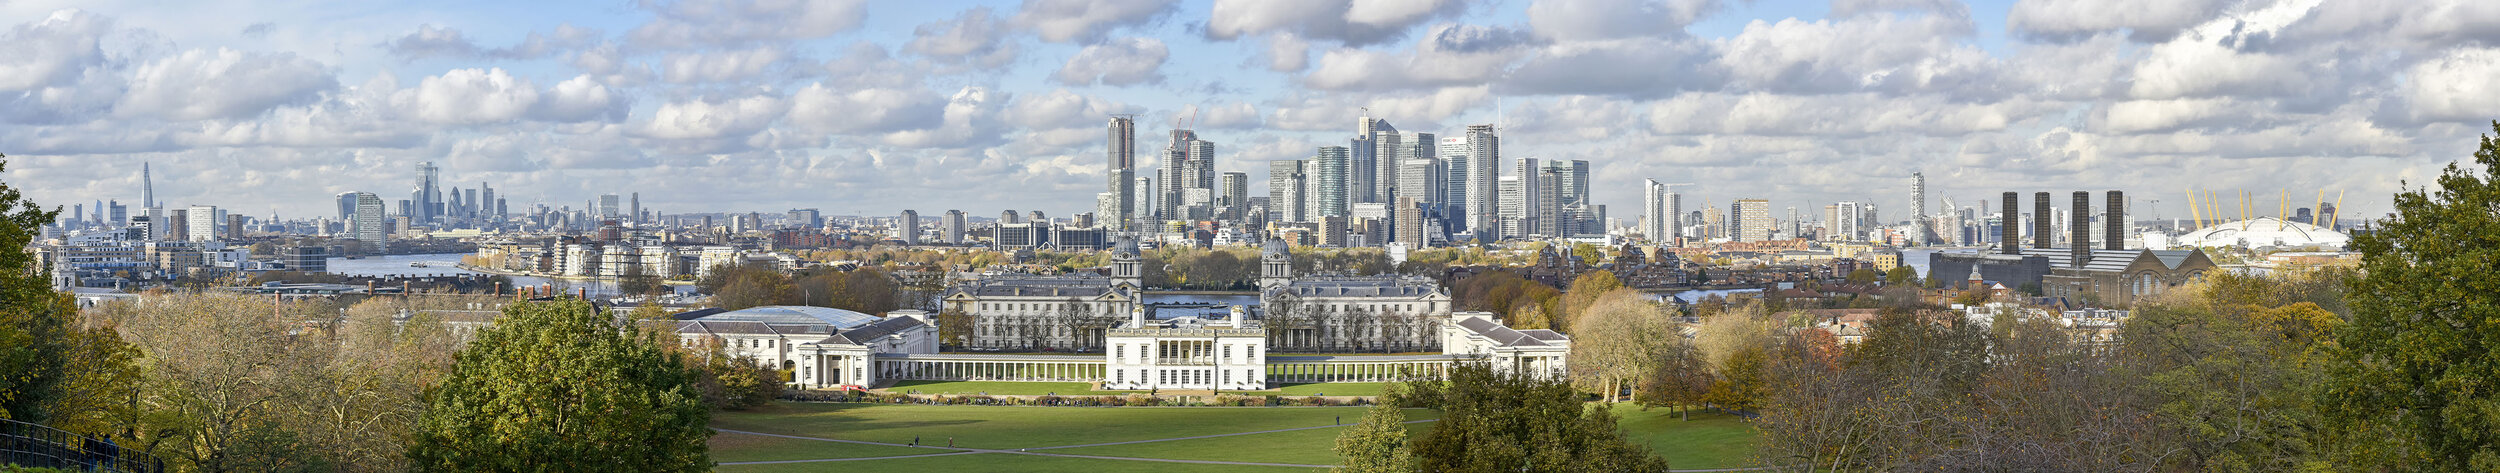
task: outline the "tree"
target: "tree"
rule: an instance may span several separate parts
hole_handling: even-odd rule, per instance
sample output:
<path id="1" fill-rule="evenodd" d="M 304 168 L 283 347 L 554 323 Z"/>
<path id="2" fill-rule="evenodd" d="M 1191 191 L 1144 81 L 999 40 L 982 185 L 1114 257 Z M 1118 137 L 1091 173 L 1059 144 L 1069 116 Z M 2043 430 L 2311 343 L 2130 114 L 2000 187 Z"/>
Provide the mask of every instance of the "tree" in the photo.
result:
<path id="1" fill-rule="evenodd" d="M 1407 446 L 1408 436 L 1404 423 L 1406 415 L 1393 403 L 1379 403 L 1370 407 L 1360 421 L 1340 434 L 1336 441 L 1335 451 L 1346 460 L 1336 471 L 1342 473 L 1397 473 L 1414 471 L 1413 458 Z M 1384 385 L 1382 397 L 1392 396 L 1399 387 L 1395 384 Z"/>
<path id="2" fill-rule="evenodd" d="M 1638 382 L 1643 375 L 1651 371 L 1681 339 L 1659 309 L 1634 290 L 1620 289 L 1602 296 L 1582 317 L 1581 327 L 1574 335 L 1569 361 L 1573 382 L 1581 389 L 1600 393 L 1603 400 L 1611 402 L 1618 398 L 1620 392 Z"/>
<path id="3" fill-rule="evenodd" d="M 1568 290 L 1562 296 L 1562 317 L 1555 317 L 1563 322 L 1554 325 L 1564 330 L 1576 323 L 1583 312 L 1597 302 L 1600 297 L 1621 289 L 1623 285 L 1619 278 L 1610 271 L 1598 270 L 1581 274 L 1572 281 Z"/>
<path id="4" fill-rule="evenodd" d="M 1652 364 L 1637 386 L 1637 402 L 1646 407 L 1668 406 L 1677 407 L 1685 420 L 1689 420 L 1690 406 L 1704 402 L 1704 397 L 1717 382 L 1706 356 L 1690 343 L 1675 343 Z"/>
<path id="5" fill-rule="evenodd" d="M 1667 472 L 1668 462 L 1625 440 L 1610 409 L 1585 407 L 1576 391 L 1559 379 L 1495 370 L 1485 363 L 1458 363 L 1449 368 L 1447 387 L 1442 396 L 1443 418 L 1426 435 L 1410 444 L 1418 471 L 1525 472 Z"/>
<path id="6" fill-rule="evenodd" d="M 51 290 L 48 268 L 37 267 L 31 252 L 22 250 L 35 238 L 37 229 L 55 220 L 59 209 L 46 211 L 24 198 L 15 186 L 0 185 L 0 250 L 0 282 L 0 418 L 39 423 L 48 421 L 50 404 L 62 396 L 68 376 L 70 321 L 76 310 L 70 296 Z M 5 171 L 5 161 L 0 161 L 0 171 Z"/>
<path id="7" fill-rule="evenodd" d="M 1904 286 L 1914 284 L 1918 282 L 1918 276 L 1915 269 L 1906 265 L 1901 265 L 1886 271 L 1884 281 L 1884 286 Z"/>
<path id="8" fill-rule="evenodd" d="M 712 467 L 706 450 L 708 413 L 680 357 L 637 334 L 639 326 L 616 327 L 580 299 L 508 305 L 495 327 L 484 331 L 459 355 L 444 383 L 427 393 L 428 403 L 408 455 L 420 470 L 440 471 L 543 471 L 560 470 L 703 471 Z"/>
<path id="9" fill-rule="evenodd" d="M 2355 469 L 2392 470 L 2500 471 L 2500 376 L 2500 324 L 2500 274 L 2490 270 L 2500 256 L 2500 190 L 2500 139 L 2485 135 L 2473 157 L 2479 173 L 2451 163 L 2438 179 L 2438 189 L 2412 189 L 2394 195 L 2394 213 L 2373 223 L 2374 230 L 2355 235 L 2350 247 L 2361 253 L 2360 276 L 2349 280 L 2347 296 L 2352 312 L 2351 324 L 2335 336 L 2340 352 L 2325 392 L 2333 419 L 2359 443 L 2351 458 Z"/>
<path id="10" fill-rule="evenodd" d="M 937 315 L 938 326 L 940 333 L 939 338 L 941 343 L 957 346 L 964 346 L 968 344 L 969 338 L 974 331 L 973 319 L 969 314 L 951 307 L 940 311 Z"/>

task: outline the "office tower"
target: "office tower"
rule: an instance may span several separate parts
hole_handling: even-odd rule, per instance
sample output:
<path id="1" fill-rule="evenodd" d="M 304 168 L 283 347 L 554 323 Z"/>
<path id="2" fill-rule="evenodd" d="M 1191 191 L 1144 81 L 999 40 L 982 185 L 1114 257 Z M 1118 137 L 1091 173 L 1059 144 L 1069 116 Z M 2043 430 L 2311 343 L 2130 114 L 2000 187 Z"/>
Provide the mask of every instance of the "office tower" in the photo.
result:
<path id="1" fill-rule="evenodd" d="M 1305 199 L 1309 191 L 1306 170 L 1309 160 L 1270 160 L 1270 176 L 1269 211 L 1272 215 L 1269 220 L 1277 222 L 1309 222 L 1308 205 Z"/>
<path id="2" fill-rule="evenodd" d="M 109 201 L 106 205 L 108 212 L 106 217 L 108 222 L 116 224 L 127 224 L 132 216 L 129 211 L 129 207 L 116 201 Z"/>
<path id="3" fill-rule="evenodd" d="M 942 234 L 943 242 L 952 245 L 959 245 L 964 243 L 964 237 L 967 227 L 967 218 L 965 212 L 950 209 L 944 215 Z"/>
<path id="4" fill-rule="evenodd" d="M 1929 243 L 1928 235 L 1930 228 L 1925 204 L 1926 200 L 1925 181 L 1922 173 L 1913 172 L 1911 179 L 1910 193 L 1911 203 L 1911 228 L 1910 241 L 1912 245 L 1924 245 Z"/>
<path id="5" fill-rule="evenodd" d="M 1230 221 L 1240 220 L 1247 203 L 1247 174 L 1239 172 L 1227 172 L 1221 174 L 1221 193 L 1217 203 L 1219 210 L 1219 219 Z"/>
<path id="6" fill-rule="evenodd" d="M 816 229 L 822 227 L 823 221 L 820 210 L 816 208 L 790 209 L 785 218 L 788 226 L 810 229 Z"/>
<path id="7" fill-rule="evenodd" d="M 1733 210 L 1735 217 L 1732 223 L 1735 228 L 1732 232 L 1735 241 L 1744 242 L 1757 242 L 1770 240 L 1773 222 L 1766 199 L 1740 199 L 1735 202 Z"/>
<path id="8" fill-rule="evenodd" d="M 1190 184 L 1186 188 L 1202 188 L 1211 189 L 1216 187 L 1215 143 L 1201 139 L 1195 139 L 1193 134 L 1193 140 L 1188 143 L 1188 148 L 1187 158 L 1192 172 Z"/>
<path id="9" fill-rule="evenodd" d="M 1020 214 L 1013 210 L 1004 210 L 998 220 L 998 224 L 1019 224 L 1024 222 Z"/>
<path id="10" fill-rule="evenodd" d="M 1787 239 L 1793 239 L 1800 238 L 1801 232 L 1801 216 L 1795 206 L 1786 207 L 1787 213 L 1787 218 L 1783 225 L 1784 232 Z"/>
<path id="11" fill-rule="evenodd" d="M 1111 117 L 1108 126 L 1108 192 L 1113 196 L 1109 211 L 1103 217 L 1112 220 L 1111 230 L 1124 231 L 1130 228 L 1134 219 L 1135 204 L 1134 200 L 1135 156 L 1135 124 L 1132 116 L 1120 115 Z"/>
<path id="12" fill-rule="evenodd" d="M 902 211 L 898 220 L 895 231 L 897 237 L 906 245 L 919 245 L 920 218 L 916 211 L 907 209 Z"/>
<path id="13" fill-rule="evenodd" d="M 1527 189 L 1522 176 L 1515 175 L 1498 176 L 1495 192 L 1498 199 L 1497 219 L 1494 227 L 1479 231 L 1478 235 L 1519 236 L 1523 235 L 1531 228 L 1524 228 L 1530 224 L 1524 217 L 1526 211 L 1523 206 L 1527 203 L 1525 196 Z"/>
<path id="14" fill-rule="evenodd" d="M 347 221 L 353 218 L 357 205 L 359 192 L 343 192 L 335 196 L 339 220 L 343 221 Z"/>
<path id="15" fill-rule="evenodd" d="M 1500 161 L 1498 136 L 1492 125 L 1470 125 L 1467 130 L 1466 143 L 1469 173 L 1466 177 L 1466 216 L 1467 228 L 1476 234 L 1480 241 L 1489 242 L 1498 240 L 1500 236 L 1497 219 L 1498 215 L 1496 186 L 1499 175 L 1498 165 Z"/>
<path id="16" fill-rule="evenodd" d="M 408 214 L 421 224 L 428 222 L 440 215 L 441 205 L 439 186 L 439 175 L 440 169 L 430 162 L 420 162 L 416 168 L 418 179 L 412 200 L 413 212 Z"/>
<path id="17" fill-rule="evenodd" d="M 1311 172 L 1311 189 L 1315 196 L 1313 218 L 1319 218 L 1347 215 L 1352 191 L 1350 180 L 1355 169 L 1351 168 L 1349 147 L 1323 146 L 1318 148 L 1312 162 L 1317 169 Z"/>
<path id="18" fill-rule="evenodd" d="M 1158 209 L 1159 195 L 1156 185 L 1156 176 L 1149 175 L 1136 178 L 1134 183 L 1131 187 L 1132 218 L 1140 222 L 1156 220 L 1154 209 Z M 1143 230 L 1135 223 L 1131 223 L 1130 228 Z"/>
<path id="19" fill-rule="evenodd" d="M 1350 201 L 1368 203 L 1387 203 L 1397 184 L 1397 169 L 1405 160 L 1403 137 L 1386 120 L 1363 117 L 1358 122 L 1358 132 L 1350 165 L 1355 167 L 1350 174 L 1350 183 L 1355 188 L 1348 192 Z"/>
<path id="20" fill-rule="evenodd" d="M 1349 203 L 1359 203 L 1372 202 L 1378 181 L 1378 149 L 1372 129 L 1386 123 L 1364 115 L 1358 118 L 1357 132 L 1349 144 L 1349 151 L 1346 198 Z"/>
<path id="21" fill-rule="evenodd" d="M 642 206 L 640 205 L 638 192 L 631 193 L 630 204 L 630 209 L 629 213 L 625 215 L 627 223 L 640 223 L 642 216 Z"/>
<path id="22" fill-rule="evenodd" d="M 142 199 L 141 206 L 145 209 L 151 209 L 160 208 L 156 202 L 153 195 L 151 163 L 143 162 L 142 185 Z"/>
<path id="23" fill-rule="evenodd" d="M 478 217 L 499 221 L 502 216 L 499 207 L 500 201 L 492 188 L 481 182 L 479 199 L 476 203 L 478 207 L 476 211 Z"/>
<path id="24" fill-rule="evenodd" d="M 1502 218 L 1501 235 L 1507 237 L 1534 234 L 1550 235 L 1544 224 L 1544 213 L 1543 184 L 1539 179 L 1541 171 L 1535 158 L 1521 158 L 1514 163 L 1517 168 L 1512 176 L 1501 176 Z"/>
<path id="25" fill-rule="evenodd" d="M 505 198 L 497 198 L 493 200 L 494 208 L 493 214 L 494 214 L 496 218 L 500 219 L 508 215 L 508 211 Z"/>
<path id="26" fill-rule="evenodd" d="M 1052 222 L 1041 210 L 1031 210 L 1028 215 L 1027 222 L 1038 224 L 1048 224 Z"/>
<path id="27" fill-rule="evenodd" d="M 1860 217 L 1862 213 L 1861 204 L 1853 201 L 1843 201 L 1835 204 L 1826 218 L 1827 235 L 1823 238 L 1828 241 L 1860 241 Z"/>
<path id="28" fill-rule="evenodd" d="M 1446 175 L 1442 177 L 1444 194 L 1438 201 L 1455 210 L 1449 214 L 1450 219 L 1458 221 L 1453 225 L 1462 228 L 1467 224 L 1464 220 L 1464 209 L 1468 202 L 1470 162 L 1468 152 L 1468 141 L 1464 136 L 1442 138 L 1436 152 Z"/>
<path id="29" fill-rule="evenodd" d="M 595 212 L 597 216 L 603 219 L 607 219 L 616 218 L 622 216 L 623 211 L 621 207 L 620 196 L 616 194 L 604 194 L 600 196 L 595 204 L 596 208 Z"/>
<path id="30" fill-rule="evenodd" d="M 155 232 L 156 239 L 160 241 L 179 241 L 188 240 L 191 234 L 189 229 L 190 213 L 187 209 L 162 209 L 163 214 L 150 216 L 150 222 L 161 222 L 164 227 L 161 232 Z"/>
<path id="31" fill-rule="evenodd" d="M 1170 132 L 1170 140 L 1164 153 L 1157 199 L 1159 206 L 1156 213 L 1158 218 L 1168 220 L 1179 218 L 1179 205 L 1183 202 L 1182 190 L 1188 187 L 1185 183 L 1194 182 L 1194 170 L 1189 150 L 1196 139 L 1194 131 L 1185 129 L 1175 129 Z"/>
<path id="32" fill-rule="evenodd" d="M 188 234 L 176 238 L 193 241 L 217 241 L 219 237 L 220 222 L 218 218 L 218 211 L 216 207 L 195 205 L 186 209 L 185 227 Z"/>
<path id="33" fill-rule="evenodd" d="M 1672 208 L 1669 202 L 1673 195 L 1666 185 L 1653 178 L 1644 180 L 1644 205 L 1642 217 L 1642 235 L 1650 241 L 1661 244 L 1668 244 L 1673 242 L 1674 229 L 1678 228 L 1679 209 Z"/>
<path id="34" fill-rule="evenodd" d="M 1393 216 L 1392 226 L 1393 234 L 1392 241 L 1405 244 L 1407 248 L 1422 248 L 1428 246 L 1429 242 L 1424 223 L 1423 212 L 1413 197 L 1399 197 L 1392 210 Z"/>
<path id="35" fill-rule="evenodd" d="M 1411 199 L 1417 203 L 1427 205 L 1438 201 L 1445 192 L 1441 189 L 1443 182 L 1441 164 L 1438 160 L 1430 157 L 1406 158 L 1398 169 L 1396 182 L 1400 184 L 1393 189 L 1393 197 Z"/>

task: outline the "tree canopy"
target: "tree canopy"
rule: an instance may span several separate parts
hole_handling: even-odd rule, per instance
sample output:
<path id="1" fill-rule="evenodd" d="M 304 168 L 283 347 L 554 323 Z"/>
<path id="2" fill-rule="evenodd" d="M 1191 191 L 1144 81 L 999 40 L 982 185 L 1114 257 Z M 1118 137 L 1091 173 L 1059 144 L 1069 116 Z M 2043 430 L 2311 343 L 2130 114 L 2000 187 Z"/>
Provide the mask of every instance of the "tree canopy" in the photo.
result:
<path id="1" fill-rule="evenodd" d="M 709 413 L 680 356 L 635 333 L 637 326 L 618 327 L 583 300 L 562 300 L 508 305 L 494 327 L 479 333 L 476 340 L 458 354 L 449 376 L 432 391 L 408 455 L 422 471 L 706 471 L 712 466 L 707 451 Z"/>

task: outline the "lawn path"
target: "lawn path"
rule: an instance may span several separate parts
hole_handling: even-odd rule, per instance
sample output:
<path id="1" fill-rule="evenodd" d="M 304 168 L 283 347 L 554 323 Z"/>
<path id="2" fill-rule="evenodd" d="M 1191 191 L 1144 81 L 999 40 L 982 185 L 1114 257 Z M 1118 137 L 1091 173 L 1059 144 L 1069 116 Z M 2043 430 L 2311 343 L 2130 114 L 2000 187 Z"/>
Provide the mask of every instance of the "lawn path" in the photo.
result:
<path id="1" fill-rule="evenodd" d="M 791 460 L 736 462 L 724 462 L 719 465 L 775 464 L 823 462 L 944 456 L 980 453 L 994 453 L 1087 459 L 1141 461 L 1172 463 L 1313 468 L 1330 468 L 1337 465 L 1314 465 L 1273 463 L 1143 458 L 1028 452 L 1023 449 L 1010 450 L 1004 449 L 945 448 L 951 452 L 921 455 L 812 460 Z M 913 447 L 908 444 L 902 444 L 823 438 L 723 429 L 714 428 L 715 431 L 793 439 L 887 446 Z M 1146 442 L 1254 434 L 1267 432 L 1246 432 L 1244 433 L 1152 440 Z M 1344 425 L 1333 425 L 1269 431 L 1276 432 L 1319 428 L 1340 427 Z M 944 448 L 929 446 L 922 446 L 918 448 Z"/>
<path id="2" fill-rule="evenodd" d="M 1030 448 L 1029 450 L 1061 449 L 1147 443 L 1224 437 L 1320 429 L 1343 427 L 1350 424 L 1331 425 L 1258 431 L 1156 439 L 1089 444 Z M 1401 422 L 1404 424 L 1411 424 L 1437 421 L 1437 419 L 1424 419 Z"/>

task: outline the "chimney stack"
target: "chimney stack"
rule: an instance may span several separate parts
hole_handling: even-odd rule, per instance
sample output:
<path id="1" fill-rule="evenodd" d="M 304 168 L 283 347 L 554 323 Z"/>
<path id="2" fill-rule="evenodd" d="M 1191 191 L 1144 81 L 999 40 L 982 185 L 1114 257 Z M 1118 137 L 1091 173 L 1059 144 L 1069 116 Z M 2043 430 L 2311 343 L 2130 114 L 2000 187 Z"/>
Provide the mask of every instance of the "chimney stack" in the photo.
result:
<path id="1" fill-rule="evenodd" d="M 2053 247 L 2052 227 L 2053 211 L 2051 204 L 2051 194 L 2047 192 L 2035 192 L 2035 208 L 2032 215 L 2034 244 L 2033 249 L 2048 249 Z"/>
<path id="2" fill-rule="evenodd" d="M 2070 226 L 2071 238 L 2070 245 L 2070 264 L 2078 269 L 2089 262 L 2091 249 L 2090 226 L 2091 213 L 2089 209 L 2090 195 L 2089 191 L 2077 191 L 2073 193 Z"/>
<path id="3" fill-rule="evenodd" d="M 2123 191 L 2111 190 L 2106 193 L 2107 214 L 2104 220 L 2105 229 L 2104 236 L 2106 250 L 2124 250 L 2127 224 L 2124 211 L 2125 201 Z"/>
<path id="4" fill-rule="evenodd" d="M 2007 255 L 2019 255 L 2019 213 L 2015 210 L 2019 203 L 2019 194 L 2015 192 L 2004 192 L 2002 196 L 2003 204 L 2001 208 L 2000 225 L 2001 234 L 1999 239 L 2002 252 Z"/>

